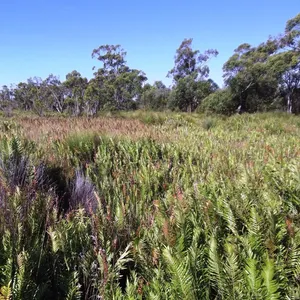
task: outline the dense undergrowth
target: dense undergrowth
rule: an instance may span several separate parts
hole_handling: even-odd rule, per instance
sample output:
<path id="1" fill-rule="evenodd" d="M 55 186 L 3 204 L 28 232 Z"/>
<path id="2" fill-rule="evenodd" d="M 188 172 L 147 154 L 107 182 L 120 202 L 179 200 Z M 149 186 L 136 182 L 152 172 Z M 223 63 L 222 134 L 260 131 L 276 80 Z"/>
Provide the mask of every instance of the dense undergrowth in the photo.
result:
<path id="1" fill-rule="evenodd" d="M 55 118 L 1 120 L 0 141 L 0 299 L 300 299 L 300 117 L 278 114 L 238 115 L 227 118 L 177 114 L 151 115 L 126 115 L 120 118 L 109 116 L 98 119 L 63 119 L 60 124 Z M 34 138 L 43 126 L 49 129 L 45 138 Z M 66 130 L 66 122 L 71 122 L 76 128 Z"/>

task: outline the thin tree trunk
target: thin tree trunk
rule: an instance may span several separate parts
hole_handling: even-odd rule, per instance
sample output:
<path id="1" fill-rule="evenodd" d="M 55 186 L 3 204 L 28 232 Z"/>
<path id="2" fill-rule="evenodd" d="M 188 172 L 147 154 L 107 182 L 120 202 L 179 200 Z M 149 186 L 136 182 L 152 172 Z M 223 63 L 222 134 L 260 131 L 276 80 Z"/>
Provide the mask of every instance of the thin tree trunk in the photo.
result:
<path id="1" fill-rule="evenodd" d="M 192 109 L 192 105 L 190 103 L 187 108 L 187 112 L 190 113 L 191 113 Z"/>
<path id="2" fill-rule="evenodd" d="M 287 99 L 287 113 L 292 113 L 292 105 L 291 94 L 288 94 Z"/>

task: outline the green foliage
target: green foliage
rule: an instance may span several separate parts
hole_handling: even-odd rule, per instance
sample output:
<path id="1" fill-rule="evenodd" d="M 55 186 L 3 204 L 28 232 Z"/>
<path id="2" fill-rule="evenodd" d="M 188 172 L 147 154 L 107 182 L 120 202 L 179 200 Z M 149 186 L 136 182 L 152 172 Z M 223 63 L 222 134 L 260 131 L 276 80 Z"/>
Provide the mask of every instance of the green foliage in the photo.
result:
<path id="1" fill-rule="evenodd" d="M 196 74 L 196 77 L 200 77 L 197 79 L 204 79 L 208 77 L 209 73 L 209 69 L 206 63 L 210 58 L 212 56 L 217 56 L 219 51 L 212 49 L 207 50 L 201 55 L 199 50 L 192 50 L 192 39 L 184 39 L 179 47 L 176 51 L 175 61 L 175 65 L 173 69 L 168 73 L 168 76 L 172 76 L 175 82 L 186 77 L 192 76 Z"/>
<path id="2" fill-rule="evenodd" d="M 67 95 L 66 102 L 70 114 L 75 116 L 79 115 L 83 113 L 84 105 L 84 100 L 85 92 L 87 88 L 88 81 L 86 78 L 82 78 L 80 73 L 74 70 L 70 73 L 66 75 L 66 79 L 64 83 L 63 84 L 66 90 Z"/>
<path id="3" fill-rule="evenodd" d="M 236 112 L 236 111 L 238 107 L 238 103 L 231 92 L 230 89 L 225 89 L 223 90 L 219 90 L 203 99 L 201 103 L 197 108 L 197 112 L 202 112 L 219 114 L 230 115 Z"/>
<path id="4" fill-rule="evenodd" d="M 18 126 L 5 121 L 2 125 L 0 148 L 0 296 L 16 299 L 83 299 L 100 297 L 110 299 L 229 299 L 299 299 L 300 224 L 299 213 L 300 206 L 299 123 L 298 117 L 285 114 L 247 114 L 223 117 L 155 112 L 152 117 L 162 121 L 151 121 L 151 136 L 142 138 L 116 137 L 80 133 L 56 140 L 48 144 L 28 142 Z M 117 117 L 143 119 L 151 112 L 137 111 L 122 114 Z"/>
<path id="5" fill-rule="evenodd" d="M 146 84 L 143 89 L 143 93 L 141 99 L 141 107 L 147 110 L 154 110 L 156 111 L 165 110 L 169 99 L 170 89 L 166 88 L 166 87 L 161 81 L 157 81 L 151 86 L 150 84 Z"/>
<path id="6" fill-rule="evenodd" d="M 179 79 L 173 91 L 173 97 L 170 97 L 168 105 L 169 108 L 176 109 L 176 108 L 182 111 L 187 111 L 189 112 L 194 111 L 204 98 L 215 91 L 217 88 L 216 84 L 210 80 L 204 81 L 197 81 L 195 76 L 187 76 L 187 77 Z"/>
<path id="7" fill-rule="evenodd" d="M 143 82 L 147 80 L 147 78 L 143 72 L 139 70 L 129 68 L 126 64 L 125 58 L 126 52 L 122 49 L 120 45 L 103 45 L 93 51 L 92 56 L 103 63 L 103 67 L 99 69 L 94 73 L 95 77 L 90 82 L 85 95 L 86 113 L 89 115 L 95 115 L 99 109 L 107 109 L 107 104 L 110 109 L 123 110 L 127 110 L 136 109 L 142 93 Z"/>
<path id="8" fill-rule="evenodd" d="M 206 63 L 211 56 L 217 56 L 218 54 L 217 50 L 207 50 L 204 54 L 200 54 L 199 50 L 192 51 L 192 39 L 185 39 L 177 50 L 175 58 L 175 66 L 168 74 L 168 76 L 172 76 L 175 84 L 168 104 L 168 108 L 191 112 L 195 110 L 203 98 L 218 89 L 218 86 L 210 79 L 207 80 L 209 73 L 209 69 Z"/>
<path id="9" fill-rule="evenodd" d="M 225 84 L 230 87 L 233 94 L 238 100 L 241 111 L 251 112 L 274 108 L 274 102 L 280 98 L 284 99 L 286 111 L 290 113 L 298 113 L 299 105 L 299 96 L 296 91 L 300 88 L 300 80 L 299 71 L 300 57 L 299 46 L 300 40 L 299 15 L 287 22 L 285 33 L 277 38 L 270 38 L 265 42 L 256 47 L 252 47 L 246 43 L 239 46 L 235 52 L 223 66 Z"/>

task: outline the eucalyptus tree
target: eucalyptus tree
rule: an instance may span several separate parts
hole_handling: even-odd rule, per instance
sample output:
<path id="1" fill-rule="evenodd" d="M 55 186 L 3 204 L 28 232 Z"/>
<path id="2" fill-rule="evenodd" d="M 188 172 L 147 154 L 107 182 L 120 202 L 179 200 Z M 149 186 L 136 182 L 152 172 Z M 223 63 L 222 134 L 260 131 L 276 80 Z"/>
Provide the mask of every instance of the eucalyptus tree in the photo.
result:
<path id="1" fill-rule="evenodd" d="M 247 43 L 242 44 L 233 52 L 235 52 L 223 66 L 224 75 L 223 75 L 225 83 L 231 90 L 233 99 L 237 98 L 238 107 L 240 111 L 256 111 L 265 105 L 269 105 L 273 100 L 278 90 L 276 81 L 273 75 L 269 71 L 268 60 L 270 56 L 276 52 L 278 48 L 277 41 L 273 39 L 269 39 L 266 43 L 262 43 L 257 47 L 253 47 Z"/>
<path id="2" fill-rule="evenodd" d="M 65 93 L 61 82 L 58 77 L 51 74 L 44 80 L 39 77 L 30 78 L 25 82 L 21 82 L 14 88 L 13 93 L 13 98 L 15 103 L 17 103 L 19 108 L 26 110 L 32 110 L 38 114 L 42 116 L 47 111 L 55 111 L 61 113 L 63 112 L 65 99 Z"/>
<path id="3" fill-rule="evenodd" d="M 32 110 L 42 117 L 49 106 L 47 100 L 46 95 L 43 89 L 43 80 L 39 77 L 28 78 L 27 82 L 22 82 L 17 85 L 14 91 L 14 97 L 17 103 L 19 103 L 21 108 L 28 110 Z"/>
<path id="4" fill-rule="evenodd" d="M 206 50 L 202 55 L 199 50 L 192 50 L 192 43 L 193 39 L 184 39 L 179 47 L 176 51 L 175 59 L 174 63 L 174 67 L 169 71 L 168 76 L 173 78 L 174 81 L 177 82 L 181 79 L 196 74 L 196 79 L 204 79 L 208 78 L 209 74 L 209 68 L 206 63 L 213 56 L 218 56 L 218 51 L 213 49 Z"/>
<path id="5" fill-rule="evenodd" d="M 91 102 L 93 107 L 97 106 L 101 109 L 106 107 L 118 109 L 129 109 L 134 108 L 135 104 L 137 104 L 141 97 L 143 84 L 147 79 L 147 78 L 143 72 L 139 70 L 129 68 L 126 64 L 126 53 L 120 45 L 103 45 L 98 48 L 93 50 L 92 57 L 98 60 L 102 63 L 102 67 L 97 70 L 94 74 L 94 77 L 89 84 L 86 101 Z"/>
<path id="6" fill-rule="evenodd" d="M 49 108 L 59 113 L 62 113 L 65 108 L 65 91 L 64 87 L 61 82 L 60 79 L 52 74 L 50 74 L 43 82 L 41 87 L 49 104 Z"/>
<path id="7" fill-rule="evenodd" d="M 32 110 L 33 108 L 33 99 L 32 94 L 33 94 L 30 88 L 28 83 L 24 82 L 21 82 L 17 84 L 13 90 L 14 97 L 20 108 L 21 109 L 27 111 Z"/>
<path id="8" fill-rule="evenodd" d="M 0 110 L 4 112 L 6 116 L 10 116 L 13 109 L 17 107 L 17 104 L 14 99 L 13 94 L 13 89 L 8 87 L 9 86 L 4 85 L 0 91 Z"/>
<path id="9" fill-rule="evenodd" d="M 298 90 L 300 89 L 300 14 L 287 22 L 284 34 L 275 38 L 270 38 L 265 42 L 256 47 L 253 47 L 246 43 L 239 46 L 234 52 L 235 52 L 223 66 L 225 85 L 231 89 L 233 99 L 238 99 L 238 106 L 241 111 L 247 111 L 251 112 L 267 108 L 272 108 L 272 105 L 279 99 L 284 99 L 284 106 L 289 113 L 295 112 L 295 107 L 299 106 Z"/>
<path id="10" fill-rule="evenodd" d="M 278 53 L 277 57 L 275 59 L 274 68 L 280 75 L 279 83 L 282 90 L 286 98 L 286 104 L 287 112 L 291 113 L 294 112 L 300 112 L 300 99 L 299 95 L 300 85 L 300 13 L 292 19 L 288 20 L 285 28 L 285 32 L 284 36 L 280 39 L 281 45 L 283 52 Z"/>
<path id="11" fill-rule="evenodd" d="M 161 110 L 166 109 L 169 98 L 170 92 L 170 88 L 167 88 L 163 82 L 161 81 L 155 81 L 152 86 L 151 84 L 146 84 L 144 87 L 141 102 L 141 107 L 145 109 L 157 110 Z"/>
<path id="12" fill-rule="evenodd" d="M 68 108 L 69 112 L 73 115 L 77 116 L 81 114 L 83 112 L 84 100 L 84 96 L 88 85 L 88 81 L 87 78 L 82 77 L 80 73 L 78 71 L 74 70 L 66 75 L 66 79 L 63 84 L 63 85 L 65 89 L 65 98 Z"/>
<path id="13" fill-rule="evenodd" d="M 192 39 L 184 39 L 179 47 L 176 51 L 174 66 L 168 73 L 167 76 L 173 78 L 174 84 L 174 90 L 173 94 L 174 96 L 171 101 L 171 106 L 175 106 L 184 111 L 191 111 L 195 109 L 203 98 L 213 91 L 215 84 L 211 85 L 212 89 L 207 90 L 207 86 L 210 86 L 211 81 L 207 81 L 209 74 L 209 67 L 206 65 L 209 59 L 218 55 L 218 51 L 213 49 L 207 50 L 202 54 L 197 50 L 192 50 Z M 202 92 L 200 90 L 204 88 Z"/>

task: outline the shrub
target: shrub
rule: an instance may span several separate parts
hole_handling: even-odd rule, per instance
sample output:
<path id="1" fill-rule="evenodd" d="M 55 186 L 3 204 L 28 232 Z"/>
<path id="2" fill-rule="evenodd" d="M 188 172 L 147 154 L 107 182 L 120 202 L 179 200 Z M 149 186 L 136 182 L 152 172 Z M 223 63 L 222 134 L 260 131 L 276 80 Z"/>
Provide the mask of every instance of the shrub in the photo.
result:
<path id="1" fill-rule="evenodd" d="M 238 104 L 236 100 L 229 89 L 225 89 L 223 90 L 219 90 L 211 94 L 205 98 L 197 108 L 197 112 L 203 112 L 221 114 L 229 115 L 234 114 L 238 106 Z"/>
<path id="2" fill-rule="evenodd" d="M 214 127 L 215 125 L 215 120 L 211 118 L 208 118 L 204 119 L 202 123 L 202 127 L 206 130 L 208 130 Z"/>

